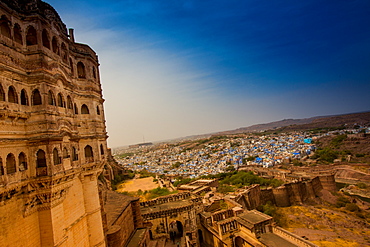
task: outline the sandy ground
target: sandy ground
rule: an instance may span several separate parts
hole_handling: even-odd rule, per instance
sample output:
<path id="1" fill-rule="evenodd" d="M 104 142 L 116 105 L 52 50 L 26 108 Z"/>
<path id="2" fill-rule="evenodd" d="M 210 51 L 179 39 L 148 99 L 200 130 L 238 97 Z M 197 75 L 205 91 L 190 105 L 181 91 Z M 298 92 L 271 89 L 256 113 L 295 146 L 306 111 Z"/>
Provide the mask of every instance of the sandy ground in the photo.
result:
<path id="1" fill-rule="evenodd" d="M 117 191 L 120 192 L 126 191 L 131 192 L 137 191 L 137 190 L 141 189 L 142 191 L 154 189 L 158 187 L 158 184 L 155 182 L 153 182 L 153 177 L 149 177 L 145 178 L 142 178 L 129 180 L 119 185 Z"/>

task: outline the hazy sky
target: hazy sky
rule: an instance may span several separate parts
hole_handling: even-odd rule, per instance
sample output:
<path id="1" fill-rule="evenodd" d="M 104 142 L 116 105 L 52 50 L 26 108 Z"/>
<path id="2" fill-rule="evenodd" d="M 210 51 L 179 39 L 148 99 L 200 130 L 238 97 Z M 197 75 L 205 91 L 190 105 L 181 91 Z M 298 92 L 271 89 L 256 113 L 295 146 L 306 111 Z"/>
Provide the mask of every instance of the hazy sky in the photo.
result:
<path id="1" fill-rule="evenodd" d="M 215 0 L 45 0 L 55 8 L 68 28 L 74 28 L 76 42 L 89 44 L 99 55 L 101 79 L 105 101 L 105 113 L 109 138 L 108 142 L 111 147 L 160 140 L 232 129 L 289 118 L 299 118 L 365 111 L 370 110 L 370 0 L 307 0 L 303 1 Z"/>

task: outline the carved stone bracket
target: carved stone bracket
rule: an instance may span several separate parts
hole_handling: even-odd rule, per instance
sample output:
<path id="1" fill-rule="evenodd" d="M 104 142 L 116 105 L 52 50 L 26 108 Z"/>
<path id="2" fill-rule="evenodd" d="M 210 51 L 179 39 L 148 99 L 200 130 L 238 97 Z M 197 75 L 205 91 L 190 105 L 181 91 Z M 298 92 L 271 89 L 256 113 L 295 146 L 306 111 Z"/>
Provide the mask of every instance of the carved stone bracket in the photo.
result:
<path id="1" fill-rule="evenodd" d="M 42 182 L 31 185 L 32 191 L 27 197 L 24 210 L 24 215 L 25 217 L 37 211 L 46 210 L 54 207 L 62 203 L 66 196 L 70 187 L 72 186 L 72 180 L 68 181 L 62 181 L 64 182 L 53 186 L 49 183 Z"/>

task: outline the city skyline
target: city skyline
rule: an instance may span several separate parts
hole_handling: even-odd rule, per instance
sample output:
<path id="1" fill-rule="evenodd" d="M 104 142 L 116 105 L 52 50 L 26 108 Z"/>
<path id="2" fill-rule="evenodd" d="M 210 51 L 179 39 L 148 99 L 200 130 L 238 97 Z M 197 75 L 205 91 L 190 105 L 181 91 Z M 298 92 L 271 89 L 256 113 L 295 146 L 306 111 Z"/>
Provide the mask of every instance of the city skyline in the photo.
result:
<path id="1" fill-rule="evenodd" d="M 58 12 L 69 29 L 74 27 L 76 41 L 89 44 L 99 54 L 101 79 L 105 101 L 105 113 L 110 146 L 115 147 L 149 141 L 156 141 L 186 136 L 234 129 L 260 123 L 276 121 L 288 118 L 300 118 L 368 111 L 370 104 L 370 34 L 368 30 L 370 2 L 364 1 L 331 1 L 324 3 L 312 0 L 303 2 L 287 1 L 275 1 L 267 3 L 256 1 L 156 1 L 152 0 L 134 1 L 127 0 L 117 1 L 65 1 L 47 0 Z"/>

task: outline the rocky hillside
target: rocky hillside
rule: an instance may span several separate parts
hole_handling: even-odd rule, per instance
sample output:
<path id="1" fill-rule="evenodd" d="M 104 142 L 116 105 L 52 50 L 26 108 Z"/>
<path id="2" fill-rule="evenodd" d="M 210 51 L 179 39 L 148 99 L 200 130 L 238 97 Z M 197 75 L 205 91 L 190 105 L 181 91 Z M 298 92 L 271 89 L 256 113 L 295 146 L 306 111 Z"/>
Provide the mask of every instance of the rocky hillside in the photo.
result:
<path id="1" fill-rule="evenodd" d="M 363 113 L 358 113 L 341 115 L 331 116 L 326 116 L 316 117 L 301 119 L 287 119 L 279 121 L 268 123 L 255 125 L 241 128 L 234 130 L 227 131 L 216 133 L 221 135 L 230 134 L 246 133 L 253 132 L 257 132 L 269 130 L 292 131 L 306 130 L 332 128 L 336 128 L 344 126 L 349 127 L 356 125 L 370 125 L 370 112 L 365 112 Z"/>

